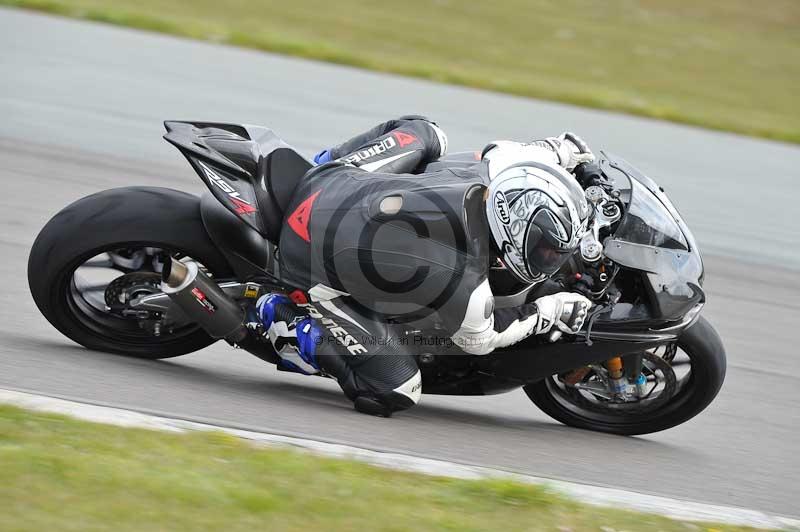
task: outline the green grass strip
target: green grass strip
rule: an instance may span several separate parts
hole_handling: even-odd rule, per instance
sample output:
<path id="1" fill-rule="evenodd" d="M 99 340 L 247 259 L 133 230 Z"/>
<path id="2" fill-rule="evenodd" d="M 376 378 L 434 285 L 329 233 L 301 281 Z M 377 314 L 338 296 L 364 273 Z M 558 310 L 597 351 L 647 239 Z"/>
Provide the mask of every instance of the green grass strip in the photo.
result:
<path id="1" fill-rule="evenodd" d="M 201 432 L 178 434 L 102 425 L 0 405 L 0 531 L 77 530 L 153 531 L 208 530 L 246 531 L 255 530 L 358 530 L 381 531 L 421 530 L 629 530 L 644 531 L 743 530 L 735 527 L 688 524 L 648 515 L 582 505 L 538 487 L 504 480 L 467 481 L 391 471 L 356 462 L 324 458 L 288 450 L 260 448 L 226 434 Z"/>

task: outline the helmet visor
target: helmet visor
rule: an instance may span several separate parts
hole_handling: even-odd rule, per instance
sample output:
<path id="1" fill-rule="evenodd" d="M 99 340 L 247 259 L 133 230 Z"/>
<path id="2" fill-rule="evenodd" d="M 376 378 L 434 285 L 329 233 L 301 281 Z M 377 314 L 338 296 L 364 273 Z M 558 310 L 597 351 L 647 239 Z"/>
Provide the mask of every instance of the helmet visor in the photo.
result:
<path id="1" fill-rule="evenodd" d="M 538 226 L 532 225 L 530 226 L 526 243 L 527 259 L 530 272 L 535 276 L 541 274 L 549 275 L 558 271 L 568 260 L 572 254 L 572 250 L 561 249 L 547 238 Z"/>

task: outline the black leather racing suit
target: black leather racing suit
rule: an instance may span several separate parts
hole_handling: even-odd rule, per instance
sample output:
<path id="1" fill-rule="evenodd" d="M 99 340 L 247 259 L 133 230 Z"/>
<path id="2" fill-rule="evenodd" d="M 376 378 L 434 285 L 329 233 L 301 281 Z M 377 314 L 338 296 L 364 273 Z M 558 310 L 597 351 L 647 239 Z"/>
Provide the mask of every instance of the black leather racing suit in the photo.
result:
<path id="1" fill-rule="evenodd" d="M 475 169 L 450 169 L 415 175 L 409 173 L 444 154 L 446 137 L 434 124 L 420 117 L 404 117 L 381 125 L 317 156 L 317 160 L 333 160 L 313 168 L 300 179 L 286 208 L 279 243 L 280 276 L 306 292 L 294 301 L 304 304 L 296 312 L 314 317 L 325 333 L 315 352 L 321 370 L 335 378 L 359 410 L 384 415 L 416 404 L 421 393 L 421 376 L 412 354 L 419 351 L 412 331 L 436 327 L 444 338 L 453 337 L 472 322 L 493 318 L 495 336 L 515 320 L 523 318 L 524 309 L 495 312 L 487 279 L 491 250 L 484 206 L 485 179 Z M 466 352 L 473 352 L 469 346 L 460 345 Z"/>

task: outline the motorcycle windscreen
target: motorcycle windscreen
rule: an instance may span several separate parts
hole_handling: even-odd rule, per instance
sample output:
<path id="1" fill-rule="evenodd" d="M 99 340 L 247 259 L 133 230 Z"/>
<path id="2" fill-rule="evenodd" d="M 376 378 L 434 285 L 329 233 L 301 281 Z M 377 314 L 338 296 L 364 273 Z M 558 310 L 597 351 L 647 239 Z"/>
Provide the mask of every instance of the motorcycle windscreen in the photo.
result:
<path id="1" fill-rule="evenodd" d="M 631 199 L 624 218 L 615 232 L 614 238 L 628 242 L 662 248 L 687 251 L 689 247 L 686 239 L 678 223 L 667 209 L 656 196 L 635 179 L 631 179 Z"/>

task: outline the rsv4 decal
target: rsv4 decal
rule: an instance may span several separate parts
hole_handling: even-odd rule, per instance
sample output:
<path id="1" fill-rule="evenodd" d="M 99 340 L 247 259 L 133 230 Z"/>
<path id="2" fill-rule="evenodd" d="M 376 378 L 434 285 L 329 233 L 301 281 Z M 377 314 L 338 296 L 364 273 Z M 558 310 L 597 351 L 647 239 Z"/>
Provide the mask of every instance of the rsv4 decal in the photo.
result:
<path id="1" fill-rule="evenodd" d="M 202 168 L 203 172 L 212 184 L 224 192 L 228 197 L 235 208 L 234 212 L 237 214 L 251 214 L 257 212 L 257 209 L 250 203 L 242 198 L 240 193 L 223 178 L 207 165 L 201 161 L 197 161 L 198 165 Z"/>
<path id="2" fill-rule="evenodd" d="M 249 214 L 253 213 L 258 210 L 250 204 L 245 201 L 238 198 L 231 198 L 232 203 L 238 208 L 234 212 L 237 214 Z"/>

